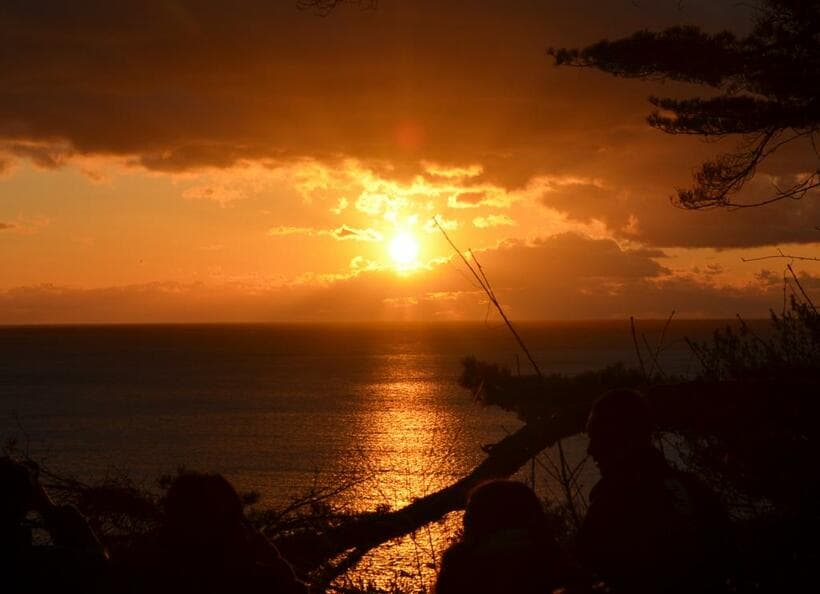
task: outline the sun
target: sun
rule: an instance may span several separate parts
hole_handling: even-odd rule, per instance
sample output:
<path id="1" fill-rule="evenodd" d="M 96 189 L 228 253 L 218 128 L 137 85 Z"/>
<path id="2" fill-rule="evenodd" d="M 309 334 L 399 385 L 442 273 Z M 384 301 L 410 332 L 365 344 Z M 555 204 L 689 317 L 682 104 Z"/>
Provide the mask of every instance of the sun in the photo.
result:
<path id="1" fill-rule="evenodd" d="M 389 252 L 392 259 L 398 268 L 409 268 L 415 266 L 417 262 L 419 250 L 419 244 L 415 237 L 409 233 L 400 233 L 393 238 L 389 246 Z"/>

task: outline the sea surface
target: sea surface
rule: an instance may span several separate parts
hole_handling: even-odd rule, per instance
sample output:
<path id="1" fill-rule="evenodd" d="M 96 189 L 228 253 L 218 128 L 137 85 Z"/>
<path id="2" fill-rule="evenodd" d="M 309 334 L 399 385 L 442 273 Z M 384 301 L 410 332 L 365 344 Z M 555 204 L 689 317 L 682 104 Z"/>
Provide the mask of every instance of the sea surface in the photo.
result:
<path id="1" fill-rule="evenodd" d="M 442 487 L 469 470 L 484 457 L 481 446 L 499 440 L 522 425 L 514 414 L 480 405 L 457 382 L 463 357 L 470 355 L 529 373 L 528 363 L 503 323 L 472 323 L 345 325 L 161 325 L 0 327 L 0 437 L 5 444 L 9 439 L 53 470 L 89 481 L 124 473 L 151 489 L 158 476 L 184 468 L 224 473 L 240 491 L 258 491 L 262 505 L 281 506 L 315 485 L 355 484 L 337 496 L 337 503 L 354 509 L 395 508 Z M 571 374 L 617 362 L 638 365 L 628 320 L 518 324 L 521 336 L 543 371 Z M 393 543 L 361 566 L 362 578 L 383 581 L 386 574 L 408 577 L 433 566 L 455 524 L 452 520 L 424 536 L 424 547 L 416 541 Z M 672 321 L 658 360 L 668 373 L 693 373 L 698 366 L 682 336 L 702 341 L 726 321 Z M 638 343 L 657 347 L 665 321 L 637 322 Z M 580 436 L 566 445 L 571 461 L 582 460 L 586 445 Z M 539 477 L 538 487 L 547 495 L 553 487 L 547 477 Z M 595 481 L 594 467 L 590 464 L 584 480 Z"/>

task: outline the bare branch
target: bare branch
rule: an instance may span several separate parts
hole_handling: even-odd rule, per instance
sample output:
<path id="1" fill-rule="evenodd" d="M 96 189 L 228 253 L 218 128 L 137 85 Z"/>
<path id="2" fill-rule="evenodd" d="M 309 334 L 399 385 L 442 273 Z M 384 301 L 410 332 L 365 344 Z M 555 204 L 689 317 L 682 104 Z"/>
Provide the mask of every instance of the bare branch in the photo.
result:
<path id="1" fill-rule="evenodd" d="M 465 264 L 484 289 L 490 301 L 496 308 L 508 328 L 527 357 L 539 379 L 543 381 L 543 375 L 538 365 L 500 304 L 489 280 L 475 254 L 470 251 L 470 256 L 475 263 L 477 270 L 473 268 L 471 264 L 450 238 L 436 217 L 433 218 L 435 223 L 450 245 L 459 255 Z M 567 506 L 576 528 L 580 526 L 580 519 L 574 501 L 572 490 L 572 481 L 562 443 L 558 439 L 557 446 L 560 464 L 560 483 L 564 491 Z"/>
<path id="2" fill-rule="evenodd" d="M 751 262 L 772 259 L 785 259 L 807 261 L 820 261 L 820 258 L 816 257 L 800 256 L 789 254 L 785 254 L 778 249 L 779 254 L 775 255 L 771 255 L 751 258 L 747 258 L 741 257 L 741 262 Z"/>
<path id="3" fill-rule="evenodd" d="M 639 362 L 643 377 L 647 379 L 647 374 L 643 359 L 638 342 L 637 338 L 635 325 L 634 316 L 630 316 L 630 324 L 632 337 L 634 346 Z"/>
<path id="4" fill-rule="evenodd" d="M 451 247 L 457 253 L 484 290 L 488 297 L 499 313 L 516 340 L 518 344 L 527 357 L 536 374 L 539 378 L 543 379 L 543 375 L 540 369 L 512 323 L 508 318 L 501 305 L 497 299 L 477 259 L 472 255 L 478 269 L 474 268 L 465 255 L 454 243 L 436 217 L 433 220 Z"/>
<path id="5" fill-rule="evenodd" d="M 791 275 L 795 283 L 799 289 L 805 300 L 812 309 L 816 312 L 816 308 L 813 302 L 809 296 L 804 289 L 793 269 L 791 264 L 787 264 L 787 268 Z"/>
<path id="6" fill-rule="evenodd" d="M 650 359 L 654 367 L 662 378 L 666 380 L 666 375 L 659 363 L 658 359 L 657 352 L 652 349 L 645 334 L 642 334 L 641 336 L 648 353 L 649 353 Z"/>

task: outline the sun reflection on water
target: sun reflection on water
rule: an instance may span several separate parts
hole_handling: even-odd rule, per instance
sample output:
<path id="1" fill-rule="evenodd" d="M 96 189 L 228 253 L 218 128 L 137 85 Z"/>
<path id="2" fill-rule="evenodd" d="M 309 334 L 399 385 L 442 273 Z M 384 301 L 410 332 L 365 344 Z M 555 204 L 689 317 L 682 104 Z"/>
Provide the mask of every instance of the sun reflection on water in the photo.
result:
<path id="1" fill-rule="evenodd" d="M 448 485 L 464 471 L 463 456 L 454 450 L 456 444 L 463 443 L 458 437 L 461 424 L 458 415 L 449 407 L 437 402 L 434 382 L 426 380 L 417 358 L 407 355 L 385 357 L 385 365 L 380 371 L 386 381 L 375 385 L 366 410 L 362 411 L 363 425 L 359 431 L 363 471 L 367 479 L 359 488 L 356 499 L 361 502 L 362 510 L 380 507 L 395 510 Z M 460 513 L 451 514 L 441 522 L 430 525 L 412 535 L 384 545 L 373 551 L 362 560 L 354 573 L 355 577 L 385 587 L 395 580 L 412 583 L 416 588 L 431 585 L 441 555 L 460 525 Z"/>
<path id="2" fill-rule="evenodd" d="M 391 386 L 407 403 L 403 406 L 391 406 L 373 411 L 371 418 L 372 430 L 367 448 L 379 477 L 379 494 L 386 504 L 394 508 L 406 505 L 416 498 L 434 491 L 446 485 L 450 477 L 457 473 L 452 456 L 452 434 L 458 430 L 453 424 L 455 420 L 444 410 L 418 404 L 414 399 L 424 394 L 425 384 L 420 382 L 397 382 Z"/>
<path id="3" fill-rule="evenodd" d="M 357 456 L 347 462 L 364 479 L 350 495 L 359 511 L 370 511 L 380 508 L 395 510 L 444 487 L 461 477 L 484 457 L 475 433 L 465 432 L 464 428 L 481 422 L 485 430 L 499 421 L 498 417 L 490 417 L 488 409 L 477 407 L 454 407 L 435 376 L 427 367 L 429 361 L 417 355 L 402 353 L 380 356 L 380 365 L 372 370 L 374 381 L 367 383 L 367 393 L 358 394 L 357 401 L 362 402 L 349 429 L 349 439 L 354 443 Z M 460 531 L 462 512 L 453 512 L 438 522 L 427 525 L 415 533 L 380 546 L 365 556 L 349 575 L 356 581 L 389 590 L 398 583 L 404 591 L 430 591 L 442 554 Z M 543 494 L 552 499 L 561 496 L 538 469 L 535 478 Z M 583 458 L 586 446 L 569 441 L 566 452 L 574 465 Z M 512 424 L 506 429 L 498 425 L 498 439 L 516 428 Z M 452 389 L 458 390 L 454 381 Z"/>

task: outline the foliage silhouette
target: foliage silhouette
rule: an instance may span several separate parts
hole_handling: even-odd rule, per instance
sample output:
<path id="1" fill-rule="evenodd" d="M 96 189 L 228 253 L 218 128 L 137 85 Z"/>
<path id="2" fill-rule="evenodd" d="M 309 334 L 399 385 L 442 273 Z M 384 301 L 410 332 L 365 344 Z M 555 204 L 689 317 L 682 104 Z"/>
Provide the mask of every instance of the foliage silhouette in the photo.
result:
<path id="1" fill-rule="evenodd" d="M 727 31 L 709 34 L 694 26 L 675 26 L 659 32 L 641 31 L 614 41 L 604 40 L 582 49 L 552 48 L 548 51 L 557 65 L 594 68 L 619 77 L 692 83 L 715 89 L 705 96 L 692 98 L 651 97 L 650 101 L 656 108 L 648 117 L 648 124 L 670 134 L 688 134 L 712 138 L 736 134 L 743 137 L 735 151 L 723 154 L 702 164 L 695 174 L 693 187 L 677 191 L 676 204 L 691 209 L 758 206 L 787 198 L 798 199 L 820 184 L 820 169 L 797 175 L 788 186 L 776 186 L 773 196 L 749 203 L 732 199 L 756 173 L 761 163 L 778 149 L 801 139 L 809 142 L 818 156 L 815 139 L 820 123 L 820 103 L 816 89 L 820 74 L 820 4 L 815 0 L 765 0 L 757 4 L 753 30 L 744 38 Z"/>
<path id="2" fill-rule="evenodd" d="M 458 381 L 461 386 L 473 392 L 476 398 L 484 404 L 514 412 L 525 422 L 542 420 L 558 409 L 569 409 L 580 406 L 582 414 L 586 414 L 586 400 L 590 394 L 594 394 L 617 388 L 632 388 L 645 384 L 645 378 L 639 370 L 627 367 L 620 363 L 602 368 L 573 375 L 559 374 L 549 374 L 541 378 L 534 376 L 514 376 L 508 368 L 480 361 L 473 357 L 462 359 L 462 373 Z"/>

